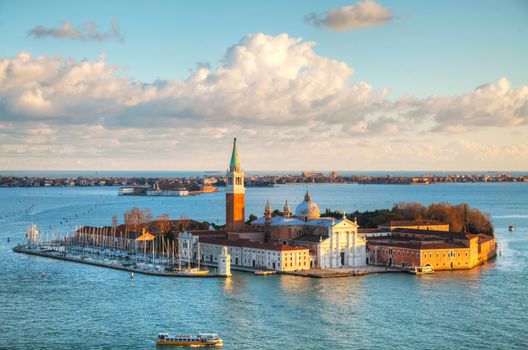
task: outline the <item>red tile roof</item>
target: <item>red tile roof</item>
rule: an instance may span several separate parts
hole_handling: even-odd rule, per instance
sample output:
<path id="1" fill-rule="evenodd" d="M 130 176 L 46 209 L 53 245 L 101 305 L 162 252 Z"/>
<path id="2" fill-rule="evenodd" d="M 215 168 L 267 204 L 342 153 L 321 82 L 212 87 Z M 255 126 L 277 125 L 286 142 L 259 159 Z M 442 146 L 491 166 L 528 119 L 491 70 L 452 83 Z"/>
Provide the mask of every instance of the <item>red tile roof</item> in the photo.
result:
<path id="1" fill-rule="evenodd" d="M 238 247 L 245 248 L 251 248 L 267 250 L 283 251 L 304 250 L 308 250 L 308 248 L 302 247 L 283 245 L 274 244 L 257 242 L 244 239 L 231 240 L 215 238 L 200 238 L 200 243 L 213 244 L 217 245 Z"/>
<path id="2" fill-rule="evenodd" d="M 387 229 L 375 228 L 358 228 L 358 233 L 381 233 L 388 232 Z"/>
<path id="3" fill-rule="evenodd" d="M 450 242 L 426 242 L 414 241 L 404 242 L 400 241 L 396 242 L 390 242 L 376 241 L 374 242 L 369 242 L 368 245 L 393 247 L 420 250 L 448 249 L 457 249 L 468 248 L 461 244 Z"/>
<path id="4" fill-rule="evenodd" d="M 482 243 L 487 242 L 496 238 L 493 237 L 485 234 L 479 233 L 478 236 L 479 244 Z"/>
<path id="5" fill-rule="evenodd" d="M 427 225 L 448 225 L 445 223 L 443 223 L 436 220 L 394 220 L 382 226 L 408 226 Z"/>

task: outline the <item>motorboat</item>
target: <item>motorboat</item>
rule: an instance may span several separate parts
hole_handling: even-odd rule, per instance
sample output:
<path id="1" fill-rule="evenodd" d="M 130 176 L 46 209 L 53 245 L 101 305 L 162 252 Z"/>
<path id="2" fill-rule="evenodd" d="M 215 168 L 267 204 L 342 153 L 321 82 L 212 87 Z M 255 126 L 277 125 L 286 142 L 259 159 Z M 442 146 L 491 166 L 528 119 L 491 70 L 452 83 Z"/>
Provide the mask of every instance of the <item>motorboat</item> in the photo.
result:
<path id="1" fill-rule="evenodd" d="M 408 272 L 412 274 L 433 274 L 434 272 L 434 270 L 432 266 L 430 265 L 427 265 L 423 266 L 413 266 L 409 268 Z"/>
<path id="2" fill-rule="evenodd" d="M 157 346 L 167 345 L 178 346 L 190 346 L 194 347 L 201 346 L 222 346 L 222 340 L 217 334 L 209 333 L 199 333 L 196 335 L 183 334 L 171 335 L 168 333 L 159 333 L 156 343 Z"/>

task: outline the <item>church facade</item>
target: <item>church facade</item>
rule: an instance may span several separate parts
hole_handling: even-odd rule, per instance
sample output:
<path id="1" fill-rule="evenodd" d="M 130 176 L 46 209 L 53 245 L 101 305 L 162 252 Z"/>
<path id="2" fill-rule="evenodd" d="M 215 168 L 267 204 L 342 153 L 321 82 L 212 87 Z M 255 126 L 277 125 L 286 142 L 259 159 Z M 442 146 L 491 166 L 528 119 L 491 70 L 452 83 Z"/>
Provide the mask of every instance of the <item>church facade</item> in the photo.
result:
<path id="1" fill-rule="evenodd" d="M 272 206 L 267 202 L 264 212 L 264 216 L 254 220 L 251 224 L 252 230 L 265 231 L 266 242 L 306 247 L 310 249 L 311 263 L 311 268 L 329 268 L 350 267 L 366 265 L 366 238 L 358 233 L 358 226 L 356 222 L 347 219 L 345 215 L 339 219 L 320 216 L 320 210 L 316 203 L 312 201 L 310 194 L 307 190 L 303 201 L 297 205 L 295 212 L 292 216 L 289 205 L 286 201 L 283 210 L 283 216 L 272 217 Z"/>

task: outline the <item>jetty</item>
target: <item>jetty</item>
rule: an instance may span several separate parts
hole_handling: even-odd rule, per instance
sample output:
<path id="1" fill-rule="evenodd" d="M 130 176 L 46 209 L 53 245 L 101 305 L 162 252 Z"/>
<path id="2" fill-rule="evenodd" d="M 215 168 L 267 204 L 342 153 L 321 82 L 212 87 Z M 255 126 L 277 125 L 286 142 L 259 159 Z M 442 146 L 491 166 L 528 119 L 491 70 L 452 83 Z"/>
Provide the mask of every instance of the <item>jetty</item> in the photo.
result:
<path id="1" fill-rule="evenodd" d="M 349 267 L 336 268 L 322 269 L 313 269 L 300 271 L 282 272 L 284 274 L 299 276 L 303 277 L 320 278 L 337 278 L 342 277 L 363 276 L 371 274 L 388 273 L 398 273 L 405 272 L 401 268 L 384 266 L 380 266 L 366 265 L 367 266 Z"/>
<path id="2" fill-rule="evenodd" d="M 41 250 L 20 245 L 18 245 L 12 249 L 14 252 L 61 260 L 66 261 L 79 263 L 108 268 L 146 275 L 156 276 L 171 277 L 196 278 L 224 278 L 227 276 L 214 273 L 201 274 L 197 274 L 182 272 L 169 272 L 150 270 L 143 268 L 131 266 L 125 266 L 116 260 L 99 261 L 88 257 L 80 257 L 70 256 L 64 253 L 58 253 L 52 250 Z"/>

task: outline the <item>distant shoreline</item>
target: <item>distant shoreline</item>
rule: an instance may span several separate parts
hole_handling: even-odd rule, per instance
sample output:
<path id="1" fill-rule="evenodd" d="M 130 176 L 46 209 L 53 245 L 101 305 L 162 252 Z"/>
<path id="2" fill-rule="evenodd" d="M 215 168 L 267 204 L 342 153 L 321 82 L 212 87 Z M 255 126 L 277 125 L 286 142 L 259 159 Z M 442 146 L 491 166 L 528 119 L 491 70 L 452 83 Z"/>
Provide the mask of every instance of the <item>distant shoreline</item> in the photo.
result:
<path id="1" fill-rule="evenodd" d="M 117 178 L 133 177 L 156 178 L 173 178 L 207 176 L 221 176 L 225 175 L 225 170 L 216 171 L 212 170 L 166 170 L 158 171 L 124 170 L 36 170 L 6 170 L 0 169 L 0 177 L 11 176 L 22 177 L 63 178 L 75 178 L 79 177 L 100 178 L 112 177 Z M 461 170 L 449 170 L 445 171 L 425 170 L 399 170 L 359 171 L 347 170 L 337 171 L 340 175 L 347 176 L 416 176 L 431 175 L 444 176 L 460 174 L 471 175 L 486 175 L 511 174 L 514 176 L 528 176 L 528 169 L 523 171 L 500 170 L 469 170 L 465 171 Z M 303 174 L 303 170 L 287 171 L 254 171 L 245 169 L 246 176 L 294 176 Z M 314 170 L 309 172 L 328 174 L 332 171 L 327 170 Z"/>
<path id="2" fill-rule="evenodd" d="M 390 176 L 392 175 L 348 175 L 332 172 L 328 174 L 311 172 L 304 172 L 300 175 L 246 175 L 245 180 L 246 187 L 270 187 L 287 184 L 350 184 L 425 185 L 445 183 L 502 183 L 521 182 L 528 183 L 528 175 L 522 175 L 507 173 L 500 173 L 492 175 L 488 173 L 470 173 L 439 175 L 433 174 Z M 167 177 L 109 176 L 103 177 L 99 176 L 55 177 L 21 176 L 5 175 L 0 174 L 0 188 L 27 187 L 139 187 L 145 190 L 162 187 L 162 190 L 176 188 L 186 190 L 190 192 L 199 190 L 208 186 L 219 188 L 225 186 L 225 179 L 223 175 Z"/>

